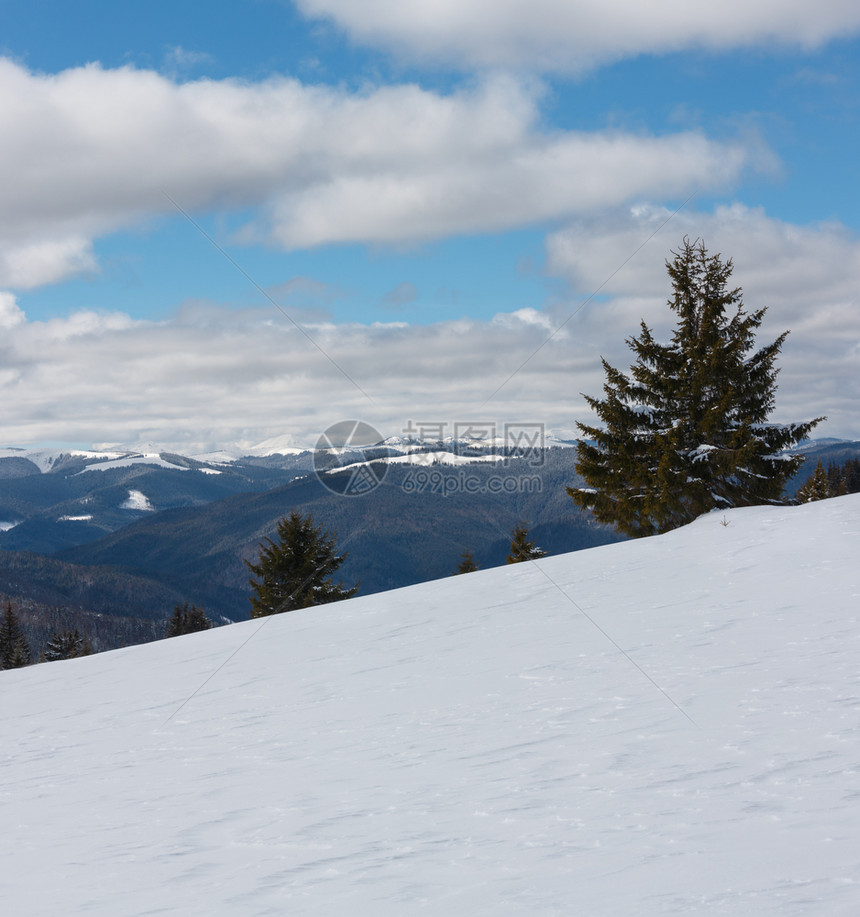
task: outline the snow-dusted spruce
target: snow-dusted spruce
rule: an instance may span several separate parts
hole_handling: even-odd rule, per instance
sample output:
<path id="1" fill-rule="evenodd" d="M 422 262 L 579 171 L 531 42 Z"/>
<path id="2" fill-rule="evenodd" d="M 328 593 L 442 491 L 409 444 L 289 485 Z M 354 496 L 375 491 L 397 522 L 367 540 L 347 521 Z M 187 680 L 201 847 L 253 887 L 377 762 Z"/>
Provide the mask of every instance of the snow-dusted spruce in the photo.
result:
<path id="1" fill-rule="evenodd" d="M 599 521 L 614 525 L 619 532 L 635 537 L 667 532 L 713 509 L 781 502 L 786 482 L 802 464 L 802 456 L 787 456 L 783 451 L 801 441 L 821 419 L 784 425 L 767 423 L 775 395 L 775 361 L 788 332 L 783 333 L 771 344 L 752 353 L 755 336 L 766 310 L 744 311 L 741 289 L 727 287 L 734 266 L 717 255 L 709 256 L 703 242 L 686 239 L 667 267 L 674 288 L 668 304 L 678 317 L 670 344 L 659 344 L 643 320 L 640 336 L 626 340 L 636 357 L 628 376 L 602 360 L 606 376 L 603 400 L 584 396 L 605 426 L 577 424 L 585 439 L 579 442 L 576 469 L 588 486 L 567 489 L 579 507 L 590 509 Z"/>
<path id="2" fill-rule="evenodd" d="M 334 535 L 314 526 L 312 515 L 304 516 L 294 509 L 289 516 L 281 519 L 277 527 L 278 543 L 266 537 L 267 546 L 261 548 L 258 564 L 245 561 L 256 578 L 249 581 L 255 591 L 251 598 L 251 617 L 255 618 L 346 599 L 355 595 L 359 587 L 344 588 L 342 584 L 334 584 L 330 579 L 346 559 L 346 554 L 337 554 Z"/>
<path id="3" fill-rule="evenodd" d="M 54 632 L 41 654 L 40 661 L 54 661 L 81 657 L 92 654 L 93 650 L 89 640 L 76 629 Z"/>
<path id="4" fill-rule="evenodd" d="M 528 538 L 529 533 L 525 522 L 520 522 L 515 527 L 512 533 L 512 538 L 509 553 L 506 559 L 506 564 L 513 564 L 541 558 L 547 556 L 547 552 L 536 546 L 534 541 Z"/>

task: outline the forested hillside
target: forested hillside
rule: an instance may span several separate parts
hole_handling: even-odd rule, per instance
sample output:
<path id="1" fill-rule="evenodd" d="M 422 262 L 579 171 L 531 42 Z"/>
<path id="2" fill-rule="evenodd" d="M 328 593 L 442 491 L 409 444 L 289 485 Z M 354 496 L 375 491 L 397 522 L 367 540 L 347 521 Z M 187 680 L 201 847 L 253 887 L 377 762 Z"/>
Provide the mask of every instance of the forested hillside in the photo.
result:
<path id="1" fill-rule="evenodd" d="M 261 540 L 273 534 L 278 520 L 295 508 L 313 514 L 315 520 L 337 534 L 339 547 L 349 553 L 341 573 L 346 581 L 360 581 L 362 595 L 449 575 L 467 548 L 472 550 L 480 568 L 503 564 L 515 523 L 525 519 L 534 538 L 546 551 L 555 554 L 619 540 L 613 532 L 578 512 L 564 492 L 563 483 L 571 479 L 570 450 L 552 449 L 540 467 L 530 466 L 527 460 L 470 465 L 467 470 L 441 465 L 421 469 L 420 481 L 412 467 L 391 466 L 381 487 L 362 497 L 344 497 L 331 492 L 312 476 L 262 494 L 239 495 L 199 508 L 167 511 L 140 521 L 97 542 L 61 552 L 56 556 L 77 563 L 111 565 L 152 575 L 212 611 L 236 619 L 248 617 L 248 571 L 244 561 L 255 558 Z M 467 492 L 468 487 L 487 490 L 490 479 L 510 482 L 500 486 L 523 492 Z"/>

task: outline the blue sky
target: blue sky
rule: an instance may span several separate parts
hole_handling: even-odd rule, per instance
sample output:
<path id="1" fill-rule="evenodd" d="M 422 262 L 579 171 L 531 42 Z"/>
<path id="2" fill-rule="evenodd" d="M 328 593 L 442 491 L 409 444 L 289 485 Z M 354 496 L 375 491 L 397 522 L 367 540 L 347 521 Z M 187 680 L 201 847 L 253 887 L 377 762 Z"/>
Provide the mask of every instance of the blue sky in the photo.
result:
<path id="1" fill-rule="evenodd" d="M 492 402 L 495 419 L 540 420 L 560 430 L 589 415 L 580 393 L 600 391 L 600 355 L 625 365 L 625 341 L 642 319 L 665 327 L 665 259 L 686 233 L 731 257 L 750 306 L 769 305 L 766 336 L 793 329 L 783 355 L 776 420 L 829 415 L 821 434 L 858 437 L 860 238 L 856 190 L 860 184 L 860 13 L 851 2 L 729 2 L 716 11 L 614 0 L 460 1 L 251 0 L 227 3 L 0 3 L 0 163 L 7 178 L 0 199 L 0 325 L 6 339 L 0 371 L 0 441 L 100 443 L 149 439 L 190 449 L 256 441 L 284 433 L 304 442 L 341 417 L 360 416 L 391 434 L 419 415 L 452 424 L 486 415 L 485 398 L 573 312 L 577 317 Z M 301 325 L 333 359 L 323 361 L 282 312 Z"/>

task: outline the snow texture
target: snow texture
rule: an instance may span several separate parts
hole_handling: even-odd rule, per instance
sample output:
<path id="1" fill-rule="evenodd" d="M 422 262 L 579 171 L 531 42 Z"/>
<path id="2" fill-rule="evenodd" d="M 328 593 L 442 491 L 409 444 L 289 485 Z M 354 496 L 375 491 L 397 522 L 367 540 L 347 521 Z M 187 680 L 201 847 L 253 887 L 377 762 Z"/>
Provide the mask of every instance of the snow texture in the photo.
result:
<path id="1" fill-rule="evenodd" d="M 0 900 L 15 917 L 43 915 L 231 917 L 274 915 L 601 915 L 753 915 L 855 917 L 860 903 L 860 621 L 860 495 L 787 508 L 755 507 L 712 514 L 669 534 L 466 575 L 80 659 L 2 672 Z"/>
<path id="2" fill-rule="evenodd" d="M 146 496 L 140 490 L 129 490 L 128 498 L 124 502 L 120 504 L 120 508 L 137 511 L 153 511 L 155 509 Z"/>
<path id="3" fill-rule="evenodd" d="M 157 453 L 124 456 L 110 460 L 100 461 L 86 466 L 80 474 L 92 471 L 103 471 L 140 465 L 155 466 L 168 469 L 183 471 L 189 471 L 187 467 L 170 462 L 164 459 Z"/>

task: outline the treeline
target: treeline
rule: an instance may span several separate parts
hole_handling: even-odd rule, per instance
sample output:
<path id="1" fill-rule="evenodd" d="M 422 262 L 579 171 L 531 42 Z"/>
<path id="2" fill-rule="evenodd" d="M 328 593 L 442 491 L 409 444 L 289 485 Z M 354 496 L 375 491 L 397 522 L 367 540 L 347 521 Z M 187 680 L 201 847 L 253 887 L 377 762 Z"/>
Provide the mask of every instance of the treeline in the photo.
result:
<path id="1" fill-rule="evenodd" d="M 15 668 L 37 663 L 77 657 L 208 629 L 214 625 L 200 607 L 186 603 L 175 607 L 171 618 L 156 621 L 102 614 L 78 609 L 41 605 L 28 599 L 14 599 L 0 594 L 0 670 Z"/>
<path id="2" fill-rule="evenodd" d="M 823 462 L 819 460 L 813 473 L 802 486 L 798 489 L 796 497 L 798 502 L 803 503 L 860 492 L 860 458 L 847 459 L 843 464 L 831 462 L 825 467 Z"/>
<path id="3" fill-rule="evenodd" d="M 86 637 L 94 653 L 122 647 L 150 642 L 164 635 L 165 620 L 156 620 L 120 615 L 100 613 L 85 608 L 41 602 L 26 596 L 0 591 L 0 612 L 11 604 L 36 661 L 54 634 L 76 631 Z"/>

